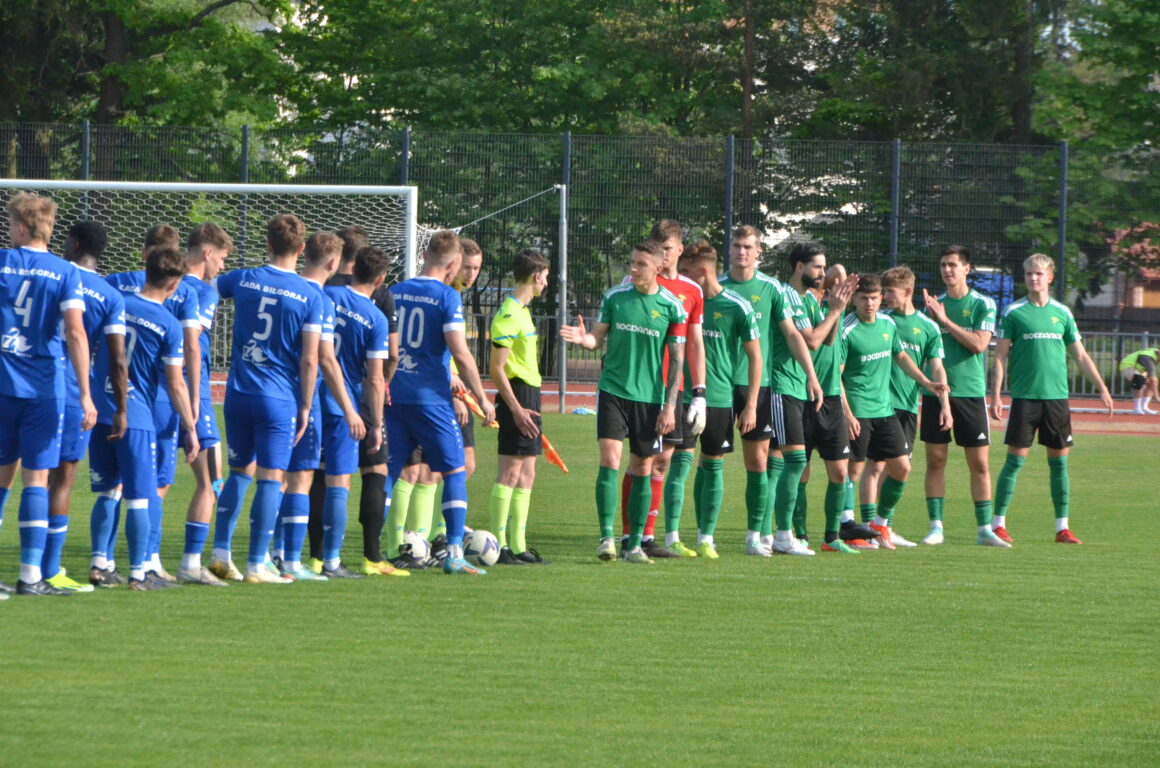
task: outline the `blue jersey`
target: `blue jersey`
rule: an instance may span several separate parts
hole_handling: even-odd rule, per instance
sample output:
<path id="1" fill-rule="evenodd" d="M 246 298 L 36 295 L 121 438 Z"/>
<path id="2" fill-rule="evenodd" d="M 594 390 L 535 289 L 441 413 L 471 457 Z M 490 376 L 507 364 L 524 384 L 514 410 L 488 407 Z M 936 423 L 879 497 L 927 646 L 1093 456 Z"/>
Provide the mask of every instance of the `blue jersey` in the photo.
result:
<path id="1" fill-rule="evenodd" d="M 210 351 L 212 340 L 212 329 L 219 298 L 217 290 L 210 284 L 196 277 L 186 274 L 182 279 L 182 284 L 187 285 L 192 289 L 197 299 L 199 325 L 201 329 L 199 340 L 201 367 L 200 376 L 200 396 L 203 401 L 208 401 L 210 397 Z"/>
<path id="2" fill-rule="evenodd" d="M 217 278 L 216 287 L 222 299 L 233 299 L 235 305 L 231 365 L 227 388 L 241 393 L 297 402 L 299 398 L 299 367 L 303 336 L 308 333 L 321 334 L 324 314 L 321 291 L 293 272 L 269 265 L 256 268 L 235 270 Z"/>
<path id="3" fill-rule="evenodd" d="M 125 314 L 126 354 L 128 362 L 128 385 L 127 412 L 129 428 L 154 431 L 153 405 L 159 392 L 166 389 L 164 367 L 183 365 L 183 335 L 182 328 L 172 314 L 159 302 L 131 293 L 124 296 Z M 111 424 L 115 408 L 108 376 L 109 370 L 108 355 L 98 358 L 94 376 L 99 385 L 94 392 L 99 424 Z"/>
<path id="4" fill-rule="evenodd" d="M 109 284 L 94 271 L 82 267 L 78 268 L 85 305 L 84 326 L 89 345 L 92 366 L 101 355 L 107 355 L 104 340 L 105 335 L 125 335 L 124 301 L 120 292 Z M 66 403 L 79 403 L 79 388 L 75 373 L 67 357 L 67 344 L 66 355 L 61 360 L 66 379 Z M 90 379 L 95 382 L 95 367 L 92 367 Z"/>
<path id="5" fill-rule="evenodd" d="M 46 251 L 23 248 L 0 249 L 0 375 L 0 394 L 23 399 L 65 398 L 64 375 L 59 363 L 63 348 L 60 329 L 63 311 L 70 309 L 85 309 L 79 272 L 74 265 Z"/>
<path id="6" fill-rule="evenodd" d="M 306 283 L 312 288 L 316 290 L 322 301 L 322 322 L 320 342 L 334 343 L 335 315 L 335 308 L 333 300 L 327 294 L 325 287 L 321 284 L 306 278 Z M 320 365 L 315 387 L 313 405 L 317 407 L 321 407 L 323 377 Z"/>
<path id="7" fill-rule="evenodd" d="M 367 360 L 382 360 L 389 357 L 389 324 L 387 318 L 371 299 L 357 292 L 349 286 L 339 287 L 325 288 L 335 307 L 334 340 L 335 353 L 342 371 L 346 391 L 356 409 L 362 397 L 362 384 Z M 329 390 L 325 389 L 322 403 L 324 413 L 337 416 L 343 415 L 338 402 Z"/>
<path id="8" fill-rule="evenodd" d="M 199 314 L 198 297 L 193 288 L 183 281 L 179 283 L 176 291 L 164 302 L 164 306 L 176 317 L 182 328 L 194 328 L 200 331 L 202 327 Z M 146 281 L 145 270 L 138 270 L 133 272 L 115 273 L 107 276 L 106 280 L 124 294 L 139 294 Z M 172 408 L 167 390 L 163 388 L 158 394 L 157 409 L 162 420 L 168 420 Z"/>
<path id="9" fill-rule="evenodd" d="M 435 278 L 419 276 L 393 286 L 391 290 L 395 300 L 399 321 L 399 360 L 395 375 L 391 383 L 391 399 L 393 404 L 447 404 L 451 403 L 449 359 L 450 355 L 443 333 L 464 329 L 461 298 L 455 290 Z"/>

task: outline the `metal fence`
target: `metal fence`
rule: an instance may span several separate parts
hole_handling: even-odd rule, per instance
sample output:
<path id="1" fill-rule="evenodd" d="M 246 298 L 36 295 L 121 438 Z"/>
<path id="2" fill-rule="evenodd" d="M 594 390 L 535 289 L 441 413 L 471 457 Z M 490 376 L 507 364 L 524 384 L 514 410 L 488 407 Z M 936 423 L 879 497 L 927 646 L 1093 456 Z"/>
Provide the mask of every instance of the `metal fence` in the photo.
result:
<path id="1" fill-rule="evenodd" d="M 625 274 L 629 249 L 658 218 L 676 218 L 725 252 L 731 227 L 750 223 L 766 233 L 766 271 L 784 276 L 783 249 L 798 239 L 822 240 L 830 258 L 858 270 L 878 270 L 899 262 L 910 265 L 918 276 L 918 287 L 941 288 L 936 269 L 939 249 L 952 241 L 972 248 L 980 286 L 1004 305 L 1020 290 L 1021 260 L 1032 250 L 1048 251 L 1060 264 L 1059 294 L 1067 285 L 1092 295 L 1091 275 L 1114 268 L 1106 240 L 1113 223 L 1156 219 L 1160 214 L 1160 153 L 1148 149 L 1120 152 L 1084 147 L 777 140 L 445 132 L 386 129 L 227 131 L 214 128 L 137 128 L 80 124 L 0 124 L 0 174 L 9 178 L 417 185 L 420 191 L 420 223 L 429 227 L 464 227 L 463 234 L 479 241 L 487 256 L 478 284 L 464 297 L 467 311 L 489 316 L 511 284 L 507 265 L 518 250 L 533 246 L 555 258 L 561 209 L 555 185 L 567 185 L 569 315 L 594 313 L 603 291 Z M 1124 332 L 1149 332 L 1155 316 L 1146 311 L 1115 313 L 1114 328 Z M 559 315 L 555 275 L 537 310 L 549 316 Z M 545 370 L 555 372 L 556 345 L 544 343 Z M 1085 329 L 1084 309 L 1076 306 L 1077 319 Z"/>

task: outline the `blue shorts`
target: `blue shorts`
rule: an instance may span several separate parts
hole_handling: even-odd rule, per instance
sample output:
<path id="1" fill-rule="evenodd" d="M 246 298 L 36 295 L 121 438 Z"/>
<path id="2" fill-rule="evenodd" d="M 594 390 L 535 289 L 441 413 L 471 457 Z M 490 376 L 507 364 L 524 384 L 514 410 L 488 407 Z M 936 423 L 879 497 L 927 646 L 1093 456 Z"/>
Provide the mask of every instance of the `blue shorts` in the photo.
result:
<path id="1" fill-rule="evenodd" d="M 311 411 L 310 420 L 301 439 L 293 448 L 288 469 L 293 472 L 317 470 L 321 464 L 323 417 L 320 403 L 316 401 Z"/>
<path id="2" fill-rule="evenodd" d="M 426 462 L 434 472 L 447 472 L 464 466 L 464 449 L 463 438 L 451 403 L 434 405 L 393 405 L 385 409 L 388 444 L 388 460 L 390 475 L 398 477 L 416 447 L 421 447 Z"/>
<path id="3" fill-rule="evenodd" d="M 66 404 L 65 408 L 61 443 L 60 462 L 78 462 L 85 457 L 91 437 L 91 430 L 81 430 L 81 424 L 83 417 L 83 410 L 71 404 Z"/>
<path id="4" fill-rule="evenodd" d="M 324 418 L 323 429 L 323 448 L 327 475 L 351 475 L 359 470 L 359 450 L 360 442 L 352 439 L 344 416 L 327 414 Z"/>
<path id="5" fill-rule="evenodd" d="M 129 428 L 120 440 L 112 441 L 107 440 L 112 428 L 108 425 L 98 424 L 93 429 L 89 460 L 91 490 L 96 493 L 112 490 L 119 485 L 123 486 L 122 497 L 126 499 L 148 499 L 155 495 L 158 484 L 156 473 L 156 434 L 149 430 Z"/>
<path id="6" fill-rule="evenodd" d="M 176 472 L 180 418 L 169 399 L 154 402 L 153 413 L 156 436 L 156 472 L 158 487 L 173 485 Z"/>
<path id="7" fill-rule="evenodd" d="M 224 409 L 229 467 L 243 468 L 256 459 L 259 467 L 285 471 L 289 466 L 296 429 L 297 406 L 295 402 L 242 393 L 227 388 Z"/>
<path id="8" fill-rule="evenodd" d="M 207 396 L 200 399 L 199 411 L 196 432 L 201 450 L 220 444 L 221 438 L 214 407 L 211 399 Z M 178 444 L 184 446 L 185 442 L 185 429 L 180 429 L 178 435 Z"/>
<path id="9" fill-rule="evenodd" d="M 55 398 L 37 399 L 16 398 L 0 394 L 0 467 L 20 460 L 26 470 L 54 469 L 60 462 L 64 409 L 63 400 Z"/>

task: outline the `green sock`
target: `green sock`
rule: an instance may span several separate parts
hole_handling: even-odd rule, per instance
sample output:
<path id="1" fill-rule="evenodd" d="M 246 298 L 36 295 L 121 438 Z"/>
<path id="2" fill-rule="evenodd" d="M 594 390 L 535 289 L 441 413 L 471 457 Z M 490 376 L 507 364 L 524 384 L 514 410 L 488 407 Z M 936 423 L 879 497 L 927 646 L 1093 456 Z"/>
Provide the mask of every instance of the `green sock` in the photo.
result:
<path id="1" fill-rule="evenodd" d="M 1025 457 L 1012 453 L 1008 453 L 1005 463 L 1000 472 L 996 487 L 994 502 L 995 506 L 994 515 L 1005 516 L 1016 487 L 1017 477 L 1025 461 Z"/>
<path id="2" fill-rule="evenodd" d="M 407 515 L 414 486 L 410 483 L 402 480 L 398 480 L 394 483 L 391 493 L 391 502 L 388 512 L 385 526 L 386 544 L 386 555 L 389 559 L 397 557 L 403 541 Z"/>
<path id="3" fill-rule="evenodd" d="M 899 481 L 887 475 L 883 483 L 880 495 L 880 515 L 888 520 L 892 520 L 895 509 L 903 494 L 906 485 L 906 481 Z"/>
<path id="4" fill-rule="evenodd" d="M 700 524 L 701 534 L 711 537 L 715 532 L 723 496 L 724 484 L 724 459 L 702 459 L 697 473 L 703 477 L 700 494 L 702 511 L 702 520 Z"/>
<path id="5" fill-rule="evenodd" d="M 530 498 L 532 489 L 517 488 L 512 491 L 510 511 L 511 515 L 509 528 L 511 532 L 511 546 L 513 553 L 517 554 L 526 551 L 526 528 L 530 505 Z"/>
<path id="6" fill-rule="evenodd" d="M 877 514 L 877 504 L 870 503 L 872 504 L 861 504 L 860 509 L 861 519 L 864 524 L 867 524 L 873 521 Z"/>
<path id="7" fill-rule="evenodd" d="M 1051 495 L 1056 519 L 1069 517 L 1070 484 L 1067 462 L 1067 456 L 1048 457 Z"/>
<path id="8" fill-rule="evenodd" d="M 626 550 L 634 549 L 641 544 L 644 527 L 648 519 L 651 500 L 651 476 L 647 475 L 641 476 L 633 475 L 629 498 L 629 507 L 630 534 Z"/>
<path id="9" fill-rule="evenodd" d="M 799 485 L 795 508 L 793 514 L 793 526 L 795 534 L 798 538 L 805 538 L 808 534 L 807 524 L 808 504 L 808 500 L 805 482 Z"/>
<path id="10" fill-rule="evenodd" d="M 496 537 L 501 548 L 507 546 L 507 523 L 512 499 L 513 489 L 496 482 L 492 488 L 489 503 L 490 523 L 492 532 Z"/>
<path id="11" fill-rule="evenodd" d="M 784 458 L 771 455 L 767 459 L 767 496 L 766 507 L 763 513 L 761 528 L 761 536 L 771 536 L 773 532 L 775 504 L 778 497 L 778 484 L 785 466 Z"/>
<path id="12" fill-rule="evenodd" d="M 749 531 L 760 531 L 766 507 L 768 491 L 768 477 L 765 471 L 746 471 L 747 478 L 745 494 L 747 513 L 747 525 Z"/>
<path id="13" fill-rule="evenodd" d="M 853 481 L 848 479 L 845 484 L 843 503 L 843 510 L 855 510 L 855 487 Z"/>
<path id="14" fill-rule="evenodd" d="M 417 484 L 412 489 L 410 509 L 408 515 L 408 529 L 414 531 L 425 538 L 429 538 L 434 510 L 435 494 L 437 485 Z"/>
<path id="15" fill-rule="evenodd" d="M 840 529 L 840 519 L 846 492 L 846 484 L 842 482 L 837 483 L 828 482 L 825 498 L 825 530 L 827 534 L 826 541 L 832 541 L 828 534 L 836 534 Z"/>
<path id="16" fill-rule="evenodd" d="M 703 525 L 704 513 L 702 502 L 702 496 L 705 478 L 705 472 L 703 468 L 703 459 L 694 473 L 694 492 L 693 499 L 696 523 L 698 532 L 704 533 Z"/>
<path id="17" fill-rule="evenodd" d="M 800 485 L 800 479 L 806 465 L 806 456 L 804 450 L 784 451 L 775 491 L 775 514 L 776 530 L 781 531 L 790 531 Z"/>
<path id="18" fill-rule="evenodd" d="M 678 530 L 684 504 L 687 479 L 693 464 L 693 453 L 686 451 L 674 451 L 664 487 L 664 500 L 665 530 L 667 534 Z"/>
<path id="19" fill-rule="evenodd" d="M 943 521 L 944 497 L 927 497 L 926 501 L 929 521 Z"/>
<path id="20" fill-rule="evenodd" d="M 989 499 L 984 501 L 974 501 L 976 522 L 978 526 L 990 525 L 992 518 L 992 503 Z"/>
<path id="21" fill-rule="evenodd" d="M 613 538 L 613 526 L 615 515 L 618 510 L 617 492 L 618 488 L 617 477 L 618 473 L 616 469 L 600 466 L 595 488 L 596 507 L 601 534 L 601 538 Z"/>

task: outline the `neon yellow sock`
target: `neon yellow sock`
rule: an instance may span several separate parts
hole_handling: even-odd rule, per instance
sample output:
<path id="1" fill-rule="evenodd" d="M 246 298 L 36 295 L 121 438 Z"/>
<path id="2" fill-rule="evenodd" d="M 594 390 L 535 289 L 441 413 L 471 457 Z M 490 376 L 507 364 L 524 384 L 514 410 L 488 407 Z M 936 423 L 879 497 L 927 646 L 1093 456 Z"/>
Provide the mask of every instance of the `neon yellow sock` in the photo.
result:
<path id="1" fill-rule="evenodd" d="M 492 487 L 489 504 L 490 522 L 492 532 L 496 537 L 501 548 L 507 546 L 507 523 L 514 490 L 497 482 Z"/>
<path id="2" fill-rule="evenodd" d="M 403 542 L 406 520 L 414 485 L 406 481 L 398 480 L 394 484 L 391 494 L 391 505 L 388 513 L 385 527 L 386 539 L 386 557 L 391 558 L 397 557 Z"/>
<path id="3" fill-rule="evenodd" d="M 416 484 L 412 491 L 410 508 L 408 514 L 408 522 L 407 529 L 414 531 L 425 537 L 429 536 L 434 510 L 437 485 Z"/>
<path id="4" fill-rule="evenodd" d="M 531 489 L 516 488 L 512 491 L 511 502 L 511 517 L 510 528 L 512 536 L 512 546 L 513 553 L 517 554 L 527 550 L 526 539 L 526 527 L 530 503 Z"/>

